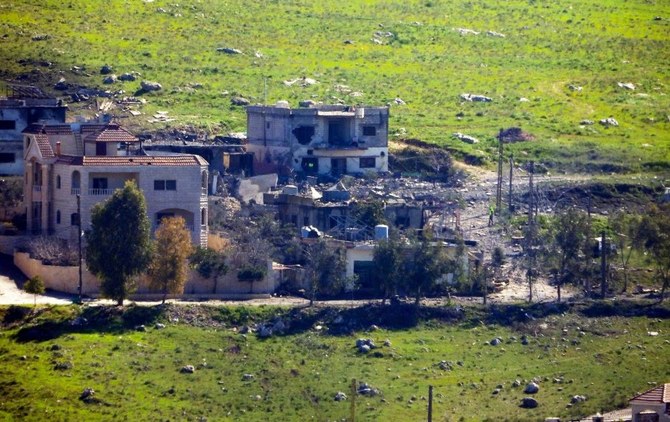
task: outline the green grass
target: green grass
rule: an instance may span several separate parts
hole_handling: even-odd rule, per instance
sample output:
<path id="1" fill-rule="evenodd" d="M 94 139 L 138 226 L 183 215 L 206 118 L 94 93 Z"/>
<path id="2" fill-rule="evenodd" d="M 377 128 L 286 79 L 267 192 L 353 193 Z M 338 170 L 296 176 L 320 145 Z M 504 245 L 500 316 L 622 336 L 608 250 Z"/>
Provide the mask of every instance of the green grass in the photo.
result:
<path id="1" fill-rule="evenodd" d="M 666 383 L 670 376 L 669 309 L 647 305 L 596 303 L 584 306 L 492 307 L 487 314 L 476 308 L 467 308 L 464 315 L 447 308 L 425 309 L 415 316 L 409 308 L 398 312 L 373 306 L 339 311 L 328 309 L 289 310 L 276 308 L 211 308 L 203 306 L 156 308 L 127 308 L 124 313 L 112 308 L 90 308 L 83 311 L 89 322 L 83 328 L 70 324 L 81 311 L 75 307 L 53 307 L 10 323 L 12 311 L 3 307 L 5 326 L 0 335 L 0 392 L 0 418 L 30 420 L 115 420 L 122 419 L 173 420 L 205 418 L 212 420 L 340 420 L 349 416 L 352 395 L 349 388 L 352 378 L 382 390 L 380 396 L 356 398 L 356 420 L 423 420 L 426 414 L 428 385 L 435 386 L 434 420 L 540 420 L 547 416 L 577 417 L 625 405 L 631 396 L 650 387 L 649 382 Z M 262 340 L 251 334 L 244 336 L 232 330 L 241 322 L 269 321 L 277 314 L 290 323 L 289 334 Z M 514 379 L 529 380 L 536 377 L 540 380 L 539 407 L 531 411 L 519 408 L 523 388 L 512 388 Z M 353 344 L 358 337 L 371 337 L 380 347 L 367 356 L 357 353 Z M 77 398 L 85 387 L 94 388 L 97 403 L 84 403 Z M 333 336 L 339 314 L 352 329 Z M 572 407 L 565 407 L 575 393 L 588 396 L 588 401 Z M 339 390 L 348 394 L 350 400 L 338 403 L 332 399 Z M 454 370 L 444 371 L 436 366 L 442 360 L 452 361 Z M 180 374 L 180 367 L 190 364 L 197 368 L 194 374 Z M 366 333 L 361 328 L 374 322 L 382 328 Z M 72 369 L 55 370 L 56 363 L 71 362 Z M 498 336 L 504 343 L 494 347 L 485 343 Z M 520 317 L 527 311 L 538 318 L 529 322 Z M 147 324 L 147 333 L 132 329 L 138 323 Z M 529 334 L 530 344 L 523 347 L 518 338 Z M 167 322 L 164 330 L 153 329 L 155 321 Z M 491 395 L 498 384 L 504 385 L 500 394 Z M 252 381 L 242 380 L 246 373 L 255 375 Z M 655 337 L 647 335 L 648 330 L 661 333 Z M 386 338 L 392 346 L 381 346 Z"/>
<path id="2" fill-rule="evenodd" d="M 195 1 L 173 2 L 54 0 L 31 1 L 19 0 L 0 6 L 2 78 L 28 75 L 26 80 L 51 84 L 62 75 L 70 82 L 102 87 L 101 65 L 110 63 L 117 74 L 138 70 L 144 79 L 162 82 L 164 91 L 143 96 L 149 101 L 142 111 L 168 110 L 179 126 L 190 125 L 213 132 L 245 129 L 246 120 L 243 108 L 229 105 L 231 96 L 241 95 L 256 103 L 264 101 L 264 78 L 268 80 L 267 101 L 288 100 L 295 106 L 302 99 L 374 105 L 387 104 L 400 96 L 408 105 L 391 105 L 391 132 L 452 148 L 460 154 L 495 154 L 494 137 L 500 127 L 519 126 L 536 137 L 536 141 L 509 146 L 519 160 L 535 159 L 569 171 L 667 171 L 670 160 L 670 100 L 667 91 L 670 80 L 670 4 L 657 0 L 520 1 L 320 1 Z M 164 124 L 148 124 L 146 115 L 121 120 L 137 129 L 164 129 Z M 462 103 L 457 96 L 465 92 L 484 94 L 494 98 L 492 103 Z M 481 138 L 482 144 L 466 145 L 450 137 L 457 130 Z M 311 87 L 285 86 L 282 81 L 303 76 L 320 81 Z M 614 115 L 621 126 L 607 129 L 596 121 Z M 383 46 L 372 43 L 375 31 L 390 31 L 394 36 L 383 38 Z M 139 81 L 114 85 L 132 95 L 139 87 Z M 244 55 L 228 55 L 215 51 L 219 47 L 239 48 Z M 460 36 L 453 28 L 469 28 L 482 32 L 478 35 Z M 69 68 L 83 65 L 90 76 L 74 75 Z M 633 82 L 638 89 L 630 91 L 617 87 L 616 82 Z M 505 34 L 505 39 L 484 35 L 488 29 Z M 34 34 L 49 34 L 50 40 L 30 41 Z M 50 69 L 38 66 L 39 59 L 55 63 Z M 582 119 L 596 120 L 593 126 L 579 127 Z M 582 92 L 570 91 L 568 84 L 583 86 Z M 338 92 L 337 85 L 348 85 L 350 92 Z M 204 84 L 200 90 L 188 87 L 191 82 Z M 351 92 L 362 92 L 362 97 L 352 97 Z"/>

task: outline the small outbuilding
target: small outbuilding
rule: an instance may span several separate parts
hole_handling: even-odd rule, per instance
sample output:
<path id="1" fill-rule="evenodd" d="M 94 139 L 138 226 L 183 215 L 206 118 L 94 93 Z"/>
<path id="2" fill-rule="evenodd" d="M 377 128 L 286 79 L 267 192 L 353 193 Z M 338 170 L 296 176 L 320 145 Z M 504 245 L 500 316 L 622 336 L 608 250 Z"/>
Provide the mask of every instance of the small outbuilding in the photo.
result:
<path id="1" fill-rule="evenodd" d="M 632 422 L 670 422 L 670 383 L 665 383 L 636 396 L 629 401 L 632 408 Z"/>

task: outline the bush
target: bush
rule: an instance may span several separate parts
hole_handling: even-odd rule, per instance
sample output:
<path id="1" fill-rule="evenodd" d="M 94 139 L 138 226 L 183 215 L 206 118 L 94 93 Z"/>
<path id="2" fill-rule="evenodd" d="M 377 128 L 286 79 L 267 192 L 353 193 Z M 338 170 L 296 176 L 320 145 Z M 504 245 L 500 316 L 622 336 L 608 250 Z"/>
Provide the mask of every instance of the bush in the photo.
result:
<path id="1" fill-rule="evenodd" d="M 46 265 L 69 266 L 78 265 L 78 253 L 74 248 L 70 248 L 66 241 L 53 237 L 41 236 L 29 239 L 20 249 L 29 253 L 32 258 L 42 261 Z"/>

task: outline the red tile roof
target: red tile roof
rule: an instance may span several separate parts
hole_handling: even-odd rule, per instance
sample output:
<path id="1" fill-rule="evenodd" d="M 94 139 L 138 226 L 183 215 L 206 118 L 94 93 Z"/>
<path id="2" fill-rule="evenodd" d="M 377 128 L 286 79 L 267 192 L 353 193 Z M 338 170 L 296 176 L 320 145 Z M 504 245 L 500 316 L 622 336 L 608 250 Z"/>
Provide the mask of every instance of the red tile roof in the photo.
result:
<path id="1" fill-rule="evenodd" d="M 138 142 L 137 138 L 125 129 L 115 124 L 109 124 L 102 129 L 88 135 L 84 139 L 85 142 Z M 82 134 L 85 134 L 88 130 L 85 131 L 83 126 L 82 128 Z"/>
<path id="2" fill-rule="evenodd" d="M 86 166 L 201 166 L 208 164 L 202 157 L 195 155 L 179 155 L 177 156 L 84 156 L 81 165 Z"/>
<path id="3" fill-rule="evenodd" d="M 43 133 L 45 133 L 49 135 L 70 135 L 72 134 L 72 130 L 70 126 L 71 125 L 50 125 L 46 124 L 48 125 L 44 125 L 42 129 Z"/>
<path id="4" fill-rule="evenodd" d="M 50 143 L 49 144 L 48 136 L 44 134 L 35 134 L 35 141 L 37 144 L 41 154 L 43 158 L 51 158 L 55 157 L 55 155 Z"/>
<path id="5" fill-rule="evenodd" d="M 629 400 L 632 401 L 650 403 L 670 403 L 670 383 L 666 383 L 645 392 Z"/>

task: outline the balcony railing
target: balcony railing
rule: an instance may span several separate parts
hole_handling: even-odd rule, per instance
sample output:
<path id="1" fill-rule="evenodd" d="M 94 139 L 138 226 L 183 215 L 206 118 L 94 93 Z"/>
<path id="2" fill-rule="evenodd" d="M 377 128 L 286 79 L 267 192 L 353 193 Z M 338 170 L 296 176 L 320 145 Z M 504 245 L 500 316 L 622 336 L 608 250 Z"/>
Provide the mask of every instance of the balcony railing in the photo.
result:
<path id="1" fill-rule="evenodd" d="M 113 193 L 114 189 L 103 189 L 95 188 L 91 188 L 88 190 L 88 194 L 91 195 L 110 195 Z"/>
<path id="2" fill-rule="evenodd" d="M 79 188 L 71 188 L 71 195 L 79 195 L 81 191 L 81 189 Z"/>
<path id="3" fill-rule="evenodd" d="M 42 186 L 40 185 L 33 185 L 33 191 L 36 192 L 41 192 L 42 190 Z"/>

